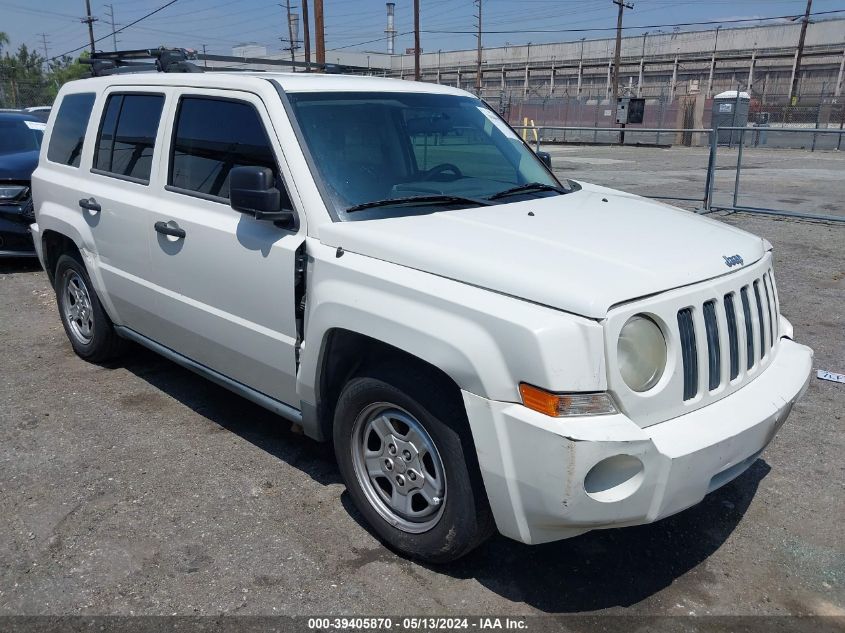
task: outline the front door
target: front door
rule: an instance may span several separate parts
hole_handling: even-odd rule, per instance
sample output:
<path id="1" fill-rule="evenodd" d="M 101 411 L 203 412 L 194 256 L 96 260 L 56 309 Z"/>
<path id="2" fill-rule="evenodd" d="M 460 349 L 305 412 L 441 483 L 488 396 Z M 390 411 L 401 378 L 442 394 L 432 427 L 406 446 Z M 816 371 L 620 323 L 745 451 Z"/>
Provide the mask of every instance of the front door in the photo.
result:
<path id="1" fill-rule="evenodd" d="M 261 99 L 255 95 L 231 91 L 184 89 L 168 119 L 168 159 L 162 162 L 162 178 L 167 182 L 158 205 L 150 211 L 148 231 L 153 274 L 158 293 L 158 327 L 152 339 L 228 377 L 299 409 L 296 387 L 295 259 L 305 236 L 304 215 L 297 228 L 281 228 L 268 221 L 260 221 L 233 210 L 229 204 L 229 173 L 232 167 L 258 165 L 273 169 L 279 189 L 286 195 L 279 142 Z"/>

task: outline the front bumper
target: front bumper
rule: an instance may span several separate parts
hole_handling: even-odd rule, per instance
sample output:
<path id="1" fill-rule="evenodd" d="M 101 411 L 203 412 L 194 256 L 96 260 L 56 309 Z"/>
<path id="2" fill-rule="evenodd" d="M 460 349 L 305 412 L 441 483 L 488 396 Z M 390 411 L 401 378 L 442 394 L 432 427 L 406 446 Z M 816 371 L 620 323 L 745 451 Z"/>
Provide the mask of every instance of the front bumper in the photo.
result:
<path id="1" fill-rule="evenodd" d="M 705 495 L 735 478 L 753 463 L 784 422 L 794 404 L 803 394 L 809 382 L 813 354 L 812 349 L 783 338 L 776 358 L 760 376 L 740 390 L 712 404 L 671 420 L 642 429 L 624 414 L 564 419 L 548 417 L 516 404 L 488 400 L 467 392 L 463 394 L 486 490 L 499 532 L 524 543 L 540 543 L 575 536 L 590 530 L 648 523 L 673 514 L 700 502 Z"/>
<path id="2" fill-rule="evenodd" d="M 34 256 L 35 252 L 32 237 L 30 233 L 29 225 L 32 221 L 31 212 L 32 202 L 28 200 L 21 204 L 6 204 L 0 205 L 0 257 L 21 257 Z"/>

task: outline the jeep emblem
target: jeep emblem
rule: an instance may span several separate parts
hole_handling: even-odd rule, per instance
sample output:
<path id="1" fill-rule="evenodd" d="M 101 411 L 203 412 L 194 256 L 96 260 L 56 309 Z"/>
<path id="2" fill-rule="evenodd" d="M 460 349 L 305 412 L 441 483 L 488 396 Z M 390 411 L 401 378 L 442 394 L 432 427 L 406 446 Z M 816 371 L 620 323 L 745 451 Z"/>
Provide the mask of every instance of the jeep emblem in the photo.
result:
<path id="1" fill-rule="evenodd" d="M 744 261 L 740 255 L 736 254 L 729 256 L 723 256 L 724 261 L 728 267 L 732 267 L 736 265 L 743 265 Z"/>

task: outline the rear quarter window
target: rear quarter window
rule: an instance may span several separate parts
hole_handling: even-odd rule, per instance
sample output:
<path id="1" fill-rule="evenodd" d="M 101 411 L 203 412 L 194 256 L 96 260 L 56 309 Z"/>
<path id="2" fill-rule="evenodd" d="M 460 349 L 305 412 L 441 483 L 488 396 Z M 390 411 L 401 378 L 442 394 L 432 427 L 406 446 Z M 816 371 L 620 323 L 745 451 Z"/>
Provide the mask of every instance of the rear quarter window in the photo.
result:
<path id="1" fill-rule="evenodd" d="M 48 161 L 75 167 L 79 167 L 85 134 L 95 99 L 95 93 L 79 93 L 66 95 L 62 100 L 53 128 L 47 154 Z"/>

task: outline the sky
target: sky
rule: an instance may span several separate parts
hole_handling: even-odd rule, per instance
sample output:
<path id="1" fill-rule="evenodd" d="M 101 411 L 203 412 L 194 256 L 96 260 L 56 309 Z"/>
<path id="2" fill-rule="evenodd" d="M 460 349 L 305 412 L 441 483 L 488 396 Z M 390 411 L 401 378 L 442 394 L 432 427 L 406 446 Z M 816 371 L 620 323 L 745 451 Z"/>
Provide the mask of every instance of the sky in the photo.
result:
<path id="1" fill-rule="evenodd" d="M 269 52 L 280 52 L 287 34 L 284 0 L 176 0 L 173 4 L 117 35 L 118 49 L 148 48 L 160 45 L 200 49 L 205 45 L 209 53 L 230 54 L 233 45 L 253 41 L 267 46 Z M 616 6 L 609 0 L 483 0 L 484 47 L 601 38 L 611 34 L 616 22 Z M 50 57 L 87 45 L 87 26 L 80 21 L 85 12 L 85 0 L 0 0 L 0 31 L 6 32 L 14 49 L 23 43 L 44 53 L 44 42 Z M 634 0 L 634 8 L 625 12 L 625 27 L 803 14 L 807 0 Z M 324 0 L 327 50 L 349 50 L 386 51 L 385 27 L 386 13 L 384 0 Z M 428 51 L 475 48 L 475 4 L 472 0 L 421 0 L 421 49 Z M 97 48 L 113 50 L 109 12 L 111 4 L 117 29 L 166 4 L 170 0 L 91 0 L 95 37 L 105 37 Z M 413 0 L 396 0 L 397 53 L 413 46 Z M 845 10 L 845 0 L 813 0 L 813 12 Z M 294 13 L 299 11 L 301 0 L 290 0 Z M 562 29 L 597 29 L 593 31 L 566 32 Z M 552 33 L 529 32 L 533 29 L 558 30 Z M 313 22 L 313 0 L 308 2 Z M 626 34 L 641 33 L 632 27 Z"/>

